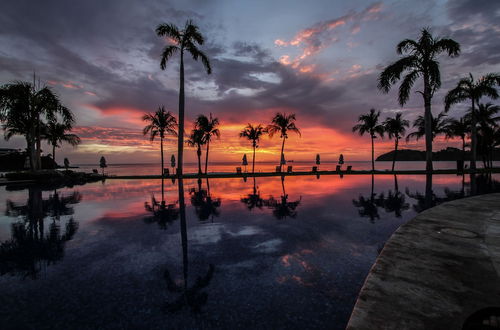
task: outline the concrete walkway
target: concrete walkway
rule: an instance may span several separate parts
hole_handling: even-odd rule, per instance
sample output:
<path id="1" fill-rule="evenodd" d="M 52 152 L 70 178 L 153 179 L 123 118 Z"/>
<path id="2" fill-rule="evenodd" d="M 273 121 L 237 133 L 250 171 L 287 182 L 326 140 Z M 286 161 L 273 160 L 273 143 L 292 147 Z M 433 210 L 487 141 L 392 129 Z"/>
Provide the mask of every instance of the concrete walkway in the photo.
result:
<path id="1" fill-rule="evenodd" d="M 463 324 L 470 315 L 481 309 L 489 307 L 500 307 L 500 194 L 489 194 L 448 202 L 423 212 L 397 230 L 387 243 L 370 272 L 360 293 L 347 327 L 348 330 L 377 329 L 406 329 L 445 330 L 462 329 Z"/>

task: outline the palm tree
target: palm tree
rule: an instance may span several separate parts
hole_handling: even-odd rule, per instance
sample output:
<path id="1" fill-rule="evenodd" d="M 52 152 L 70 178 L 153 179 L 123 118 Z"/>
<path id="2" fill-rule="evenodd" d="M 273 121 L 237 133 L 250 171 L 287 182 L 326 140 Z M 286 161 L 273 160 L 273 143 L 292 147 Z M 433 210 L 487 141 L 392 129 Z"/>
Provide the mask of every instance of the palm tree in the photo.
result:
<path id="1" fill-rule="evenodd" d="M 27 82 L 16 82 L 0 87 L 0 120 L 3 124 L 5 138 L 8 139 L 14 135 L 24 135 L 27 142 L 27 147 L 30 160 L 30 166 L 32 170 L 39 170 L 41 167 L 41 146 L 43 119 L 50 121 L 56 120 L 57 115 L 61 115 L 64 125 L 72 125 L 74 121 L 73 113 L 67 108 L 62 105 L 57 95 L 49 87 L 36 88 L 35 84 L 31 84 Z"/>
<path id="2" fill-rule="evenodd" d="M 402 114 L 398 112 L 394 118 L 388 117 L 384 122 L 384 129 L 390 139 L 395 138 L 395 145 L 394 154 L 393 158 L 392 171 L 394 171 L 397 154 L 399 139 L 403 137 L 406 133 L 406 128 L 409 127 L 409 121 L 402 118 Z"/>
<path id="3" fill-rule="evenodd" d="M 184 58 L 184 52 L 187 51 L 193 58 L 196 62 L 199 57 L 206 70 L 207 74 L 211 74 L 211 67 L 208 57 L 202 51 L 198 49 L 197 45 L 204 45 L 204 39 L 197 26 L 190 20 L 188 19 L 183 30 L 172 24 L 163 23 L 157 26 L 156 31 L 157 35 L 163 37 L 169 37 L 175 43 L 172 45 L 167 45 L 163 50 L 160 65 L 163 71 L 166 67 L 167 63 L 176 52 L 180 52 L 180 76 L 179 99 L 179 126 L 178 149 L 178 175 L 182 177 L 183 167 L 183 153 L 184 131 Z"/>
<path id="4" fill-rule="evenodd" d="M 431 116 L 431 137 L 433 141 L 436 136 L 442 134 L 447 134 L 448 119 L 446 119 L 447 115 L 442 112 L 436 117 Z M 421 137 L 426 136 L 426 122 L 423 116 L 418 116 L 414 122 L 413 127 L 417 129 L 416 131 L 411 133 L 407 135 L 406 140 L 408 143 L 413 137 L 418 141 Z"/>
<path id="5" fill-rule="evenodd" d="M 374 164 L 374 140 L 377 134 L 383 138 L 384 130 L 384 125 L 379 124 L 378 120 L 380 115 L 380 111 L 376 111 L 372 107 L 369 114 L 361 115 L 357 118 L 359 123 L 352 128 L 353 133 L 354 132 L 358 131 L 361 136 L 365 134 L 365 133 L 369 133 L 371 138 L 371 143 L 372 151 L 371 155 L 372 161 L 372 171 L 376 170 L 375 169 Z"/>
<path id="6" fill-rule="evenodd" d="M 163 143 L 163 139 L 168 135 L 177 136 L 177 132 L 176 130 L 178 126 L 177 121 L 170 111 L 165 111 L 165 109 L 162 105 L 154 114 L 143 114 L 142 120 L 148 123 L 143 129 L 143 135 L 149 135 L 150 141 L 154 141 L 155 137 L 159 135 L 160 139 L 161 159 L 161 172 L 162 178 L 164 175 L 164 164 Z"/>
<path id="7" fill-rule="evenodd" d="M 452 105 L 470 100 L 471 104 L 471 123 L 471 158 L 470 169 L 475 171 L 476 167 L 477 130 L 476 124 L 477 126 L 476 104 L 480 102 L 481 97 L 486 96 L 494 99 L 498 98 L 498 93 L 494 85 L 500 85 L 500 74 L 491 73 L 486 75 L 475 81 L 471 73 L 469 73 L 469 77 L 463 78 L 458 82 L 457 86 L 448 92 L 445 98 L 445 111 L 448 111 Z"/>
<path id="8" fill-rule="evenodd" d="M 201 163 L 201 152 L 202 154 L 201 147 L 204 143 L 205 145 L 205 138 L 204 140 L 205 135 L 203 131 L 199 129 L 193 129 L 188 140 L 185 142 L 191 147 L 195 147 L 197 148 L 198 168 L 198 174 L 202 174 Z"/>
<path id="9" fill-rule="evenodd" d="M 56 165 L 55 155 L 55 151 L 56 147 L 60 147 L 64 141 L 72 146 L 76 146 L 81 143 L 81 139 L 75 134 L 65 133 L 72 130 L 72 125 L 62 123 L 52 120 L 47 123 L 42 129 L 42 138 L 48 141 L 52 148 L 52 159 Z"/>
<path id="10" fill-rule="evenodd" d="M 409 39 L 405 39 L 398 44 L 396 49 L 398 54 L 406 55 L 394 63 L 386 67 L 379 76 L 378 88 L 385 93 L 388 93 L 392 85 L 401 79 L 401 75 L 406 73 L 399 88 L 398 100 L 402 107 L 408 101 L 411 90 L 415 82 L 419 77 L 423 78 L 424 88 L 423 92 L 417 91 L 423 96 L 425 111 L 424 117 L 427 124 L 425 127 L 426 145 L 426 171 L 432 171 L 432 144 L 431 121 L 432 114 L 431 107 L 431 102 L 435 91 L 440 88 L 441 84 L 439 64 L 436 57 L 441 53 L 445 52 L 451 57 L 455 57 L 459 55 L 460 51 L 460 45 L 455 41 L 451 39 L 433 37 L 428 29 L 422 29 L 420 38 L 417 41 Z"/>
<path id="11" fill-rule="evenodd" d="M 296 119 L 295 114 L 277 113 L 273 118 L 271 124 L 268 125 L 265 130 L 269 135 L 272 138 L 275 134 L 280 133 L 280 138 L 283 138 L 280 159 L 280 172 L 282 168 L 283 163 L 281 160 L 284 159 L 284 149 L 285 141 L 288 137 L 288 132 L 294 132 L 300 136 L 301 136 L 300 129 L 296 127 L 295 123 Z"/>
<path id="12" fill-rule="evenodd" d="M 467 119 L 463 117 L 459 119 L 452 119 L 448 120 L 446 127 L 446 138 L 460 138 L 462 142 L 462 160 L 465 160 L 465 155 L 466 137 L 470 132 L 470 125 Z"/>
<path id="13" fill-rule="evenodd" d="M 254 127 L 254 126 L 249 123 L 239 134 L 241 138 L 246 138 L 252 142 L 253 152 L 252 169 L 252 173 L 254 173 L 255 159 L 255 153 L 257 147 L 258 149 L 258 144 L 261 136 L 265 133 L 265 131 L 264 127 L 260 124 Z"/>
<path id="14" fill-rule="evenodd" d="M 207 175 L 208 162 L 209 148 L 210 142 L 213 136 L 220 138 L 220 131 L 217 127 L 219 126 L 219 122 L 218 118 L 213 118 L 211 113 L 209 118 L 203 115 L 199 115 L 196 120 L 195 123 L 196 128 L 202 131 L 204 136 L 203 137 L 204 142 L 207 146 L 206 149 L 205 172 Z"/>

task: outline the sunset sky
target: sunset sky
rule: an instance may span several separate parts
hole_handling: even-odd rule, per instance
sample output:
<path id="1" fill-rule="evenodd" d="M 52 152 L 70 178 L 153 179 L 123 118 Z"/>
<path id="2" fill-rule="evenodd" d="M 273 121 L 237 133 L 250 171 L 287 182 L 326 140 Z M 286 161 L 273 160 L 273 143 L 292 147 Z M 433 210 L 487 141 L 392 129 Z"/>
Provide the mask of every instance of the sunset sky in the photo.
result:
<path id="1" fill-rule="evenodd" d="M 34 70 L 44 84 L 51 86 L 77 117 L 75 131 L 84 141 L 77 149 L 65 145 L 58 153 L 58 161 L 67 156 L 72 163 L 95 163 L 104 154 L 110 163 L 138 163 L 159 161 L 159 145 L 142 136 L 142 114 L 155 111 L 160 104 L 177 114 L 178 98 L 178 56 L 162 71 L 159 64 L 161 51 L 168 41 L 156 36 L 154 30 L 159 23 L 168 22 L 183 26 L 186 19 L 193 19 L 205 37 L 206 43 L 202 48 L 211 60 L 213 74 L 206 75 L 201 64 L 188 58 L 186 62 L 186 100 L 187 132 L 195 115 L 212 113 L 221 120 L 221 140 L 211 144 L 211 159 L 219 161 L 239 161 L 244 153 L 251 153 L 250 144 L 237 135 L 248 122 L 268 124 L 277 111 L 296 114 L 302 137 L 291 135 L 284 149 L 288 159 L 313 160 L 317 152 L 326 160 L 337 160 L 340 153 L 350 160 L 369 160 L 370 149 L 369 136 L 360 137 L 350 132 L 358 116 L 373 107 L 382 112 L 381 119 L 401 110 L 410 121 L 423 112 L 422 98 L 414 92 L 404 109 L 398 105 L 395 91 L 385 95 L 377 90 L 377 77 L 383 67 L 397 59 L 395 44 L 406 38 L 417 39 L 421 28 L 430 27 L 434 35 L 453 38 L 462 45 L 462 55 L 457 58 L 440 57 L 443 85 L 433 98 L 433 112 L 437 115 L 443 108 L 443 96 L 461 77 L 471 72 L 476 76 L 500 70 L 500 1 L 489 0 L 353 1 L 259 1 L 228 0 L 224 1 L 135 1 L 131 0 L 43 1 L 3 1 L 0 5 L 0 85 L 16 80 L 31 80 Z M 258 152 L 258 160 L 277 161 L 280 145 L 279 137 L 264 137 Z M 25 148 L 25 141 L 20 137 L 7 142 L 1 138 L 0 147 Z M 377 141 L 376 154 L 390 151 L 393 141 Z M 467 105 L 459 105 L 451 110 L 450 116 L 461 116 Z M 166 149 L 167 160 L 177 147 L 170 137 Z M 402 148 L 423 148 L 421 142 L 402 143 Z M 444 142 L 440 139 L 436 144 L 436 150 L 446 145 L 457 146 L 457 142 Z M 187 161 L 195 161 L 195 151 L 188 148 L 186 152 Z"/>

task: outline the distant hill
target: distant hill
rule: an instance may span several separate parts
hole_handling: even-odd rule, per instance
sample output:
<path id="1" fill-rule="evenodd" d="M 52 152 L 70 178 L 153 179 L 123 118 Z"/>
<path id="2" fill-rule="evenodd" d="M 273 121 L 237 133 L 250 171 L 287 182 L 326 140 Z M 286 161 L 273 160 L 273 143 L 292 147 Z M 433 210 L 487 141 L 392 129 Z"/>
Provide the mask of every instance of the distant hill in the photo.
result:
<path id="1" fill-rule="evenodd" d="M 462 159 L 462 151 L 457 148 L 449 147 L 433 153 L 433 161 L 454 161 Z M 414 150 L 410 149 L 402 149 L 397 151 L 397 161 L 425 161 L 425 151 Z M 376 158 L 376 161 L 393 161 L 394 150 L 387 153 L 380 155 Z M 500 148 L 496 148 L 494 151 L 493 158 L 494 161 L 500 161 Z M 470 152 L 466 150 L 465 156 L 465 160 L 470 160 Z M 481 161 L 481 157 L 482 156 L 478 155 L 478 160 Z"/>

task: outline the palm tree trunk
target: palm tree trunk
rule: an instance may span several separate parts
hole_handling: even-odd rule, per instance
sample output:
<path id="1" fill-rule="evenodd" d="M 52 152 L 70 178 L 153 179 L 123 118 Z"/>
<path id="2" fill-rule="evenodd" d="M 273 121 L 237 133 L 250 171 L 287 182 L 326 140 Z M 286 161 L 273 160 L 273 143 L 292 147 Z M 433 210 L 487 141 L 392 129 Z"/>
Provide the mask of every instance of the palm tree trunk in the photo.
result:
<path id="1" fill-rule="evenodd" d="M 183 172 L 183 153 L 184 131 L 184 68 L 183 53 L 183 49 L 181 49 L 180 56 L 180 75 L 179 98 L 179 120 L 178 143 L 178 176 L 181 177 Z"/>
<path id="2" fill-rule="evenodd" d="M 35 129 L 33 128 L 29 130 L 31 131 L 28 138 L 27 136 L 28 148 L 28 152 L 30 165 L 30 169 L 31 171 L 35 171 L 36 170 L 36 166 L 35 137 Z"/>
<path id="3" fill-rule="evenodd" d="M 201 147 L 199 144 L 197 148 L 198 165 L 198 174 L 202 174 L 201 163 Z"/>
<path id="4" fill-rule="evenodd" d="M 39 113 L 37 113 L 36 122 L 36 156 L 35 161 L 36 165 L 35 168 L 36 170 L 40 170 L 41 168 L 41 142 L 40 121 L 40 117 Z"/>
<path id="5" fill-rule="evenodd" d="M 466 136 L 462 137 L 462 160 L 465 161 L 465 137 Z"/>
<path id="6" fill-rule="evenodd" d="M 433 171 L 432 154 L 432 145 L 433 141 L 432 126 L 431 98 L 431 91 L 429 79 L 428 75 L 424 73 L 424 101 L 425 111 L 424 115 L 425 127 L 425 133 L 426 155 L 426 171 L 429 172 Z"/>
<path id="7" fill-rule="evenodd" d="M 253 153 L 252 168 L 252 173 L 254 173 L 255 161 L 256 146 L 254 142 L 253 144 Z"/>
<path id="8" fill-rule="evenodd" d="M 394 174 L 394 184 L 395 192 L 398 192 L 399 190 L 397 176 L 398 175 Z"/>
<path id="9" fill-rule="evenodd" d="M 283 139 L 281 151 L 280 160 L 279 162 L 280 166 L 280 172 L 282 172 L 282 160 L 284 157 L 284 151 L 285 139 L 286 139 L 284 135 Z"/>
<path id="10" fill-rule="evenodd" d="M 372 166 L 372 171 L 375 171 L 374 162 L 374 137 L 375 136 L 371 135 L 371 144 L 372 150 L 371 154 Z"/>
<path id="11" fill-rule="evenodd" d="M 209 150 L 209 146 L 210 140 L 207 140 L 206 158 L 205 163 L 205 174 L 207 174 L 208 162 Z"/>
<path id="12" fill-rule="evenodd" d="M 477 145 L 477 126 L 476 128 L 477 123 L 475 109 L 475 101 L 476 100 L 472 99 L 471 118 L 471 154 L 470 169 L 472 170 L 476 170 Z"/>
<path id="13" fill-rule="evenodd" d="M 56 149 L 55 145 L 51 146 L 53 147 L 52 153 L 52 157 L 53 163 L 54 168 L 56 168 L 55 153 L 55 149 Z"/>
<path id="14" fill-rule="evenodd" d="M 398 139 L 396 136 L 395 143 L 395 150 L 393 158 L 392 171 L 394 171 L 395 167 L 396 158 L 397 158 L 398 143 Z"/>
<path id="15" fill-rule="evenodd" d="M 163 143 L 163 137 L 160 137 L 161 154 L 161 175 L 163 181 L 164 175 L 164 160 Z"/>

